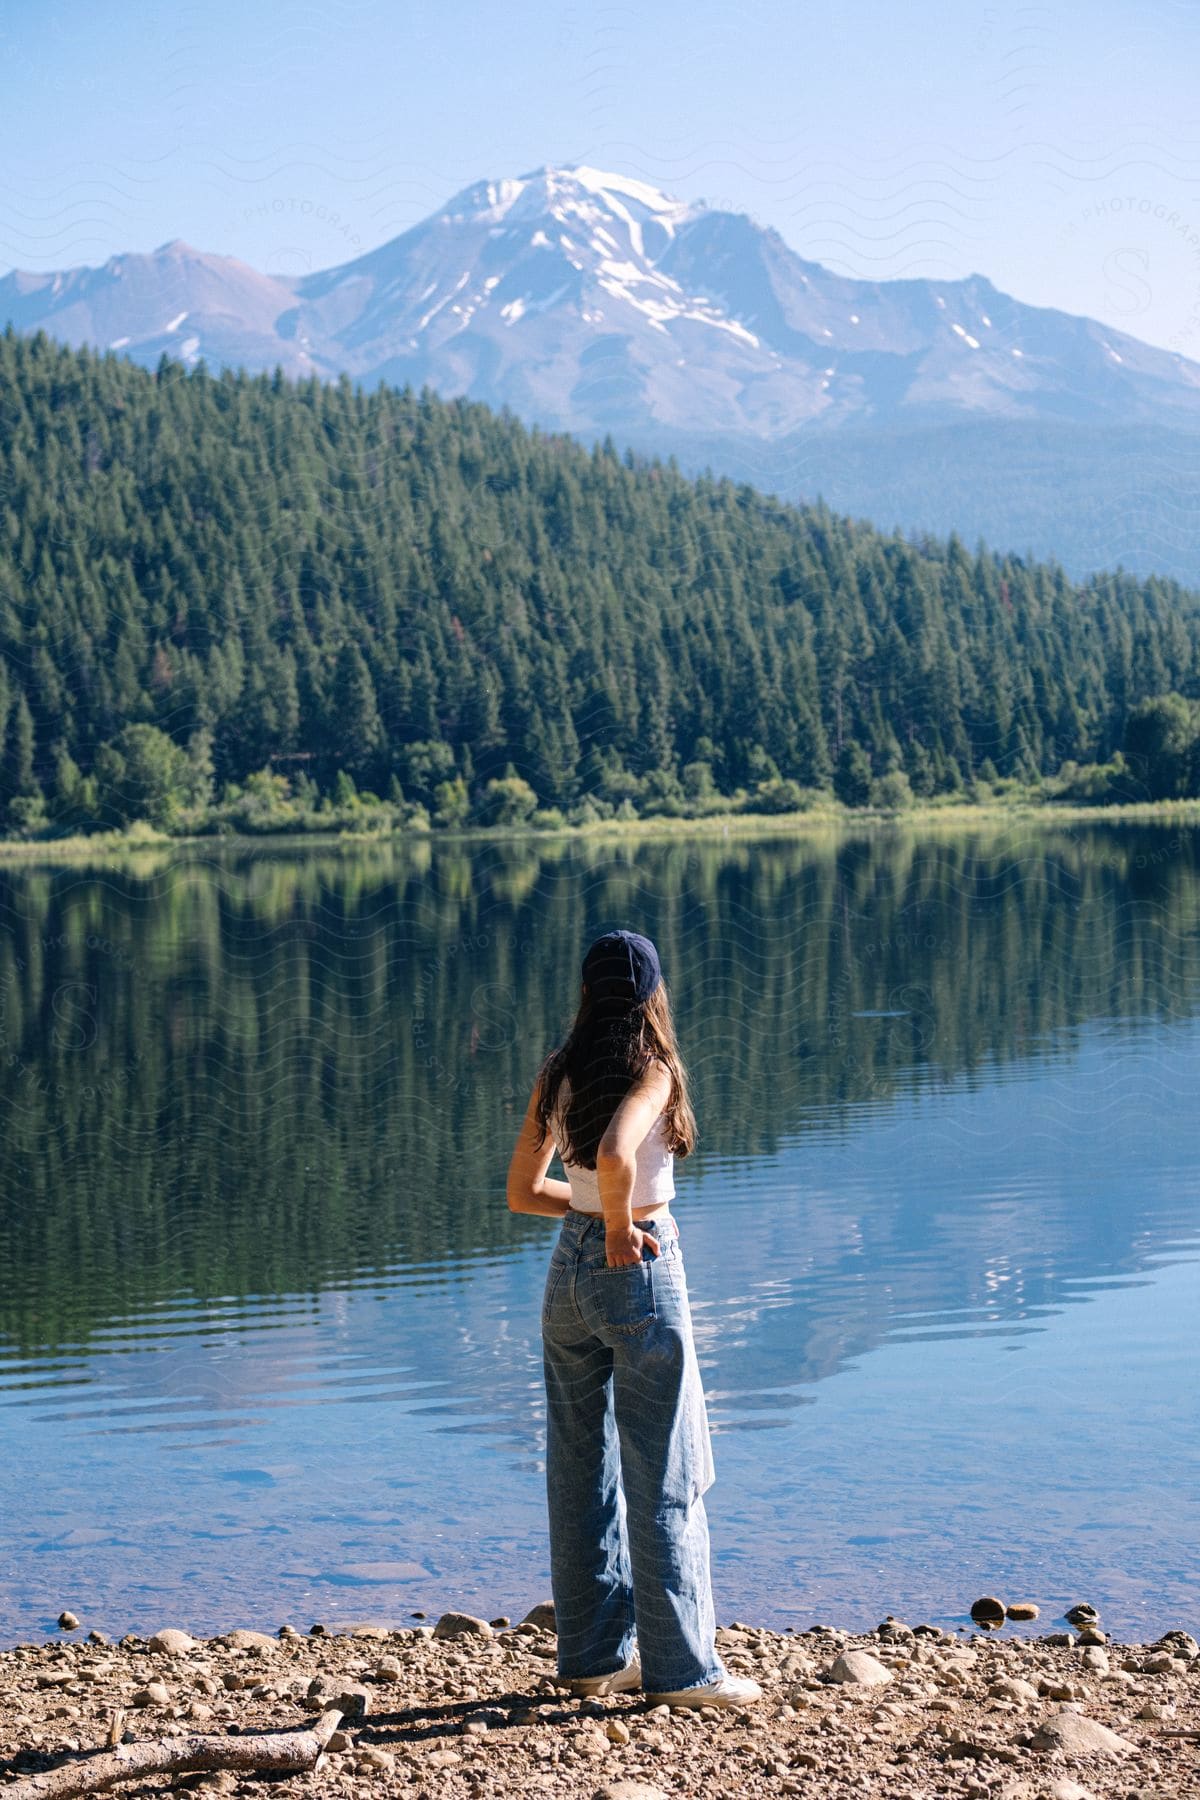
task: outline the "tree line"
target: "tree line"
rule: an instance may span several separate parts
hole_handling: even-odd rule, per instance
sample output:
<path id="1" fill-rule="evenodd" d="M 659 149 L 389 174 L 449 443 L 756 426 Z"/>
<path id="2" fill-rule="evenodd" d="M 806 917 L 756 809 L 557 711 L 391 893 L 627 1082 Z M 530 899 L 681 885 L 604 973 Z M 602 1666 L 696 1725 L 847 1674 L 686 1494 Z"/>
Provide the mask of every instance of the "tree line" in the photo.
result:
<path id="1" fill-rule="evenodd" d="M 353 820 L 418 825 L 509 824 L 726 809 L 793 810 L 833 796 L 846 805 L 904 806 L 916 798 L 1026 786 L 1073 799 L 1135 799 L 1200 793 L 1200 600 L 1175 582 L 1118 571 L 1075 582 L 1056 564 L 877 529 L 819 506 L 790 506 L 727 479 L 683 477 L 676 465 L 540 432 L 478 404 L 410 391 L 187 369 L 164 358 L 157 371 L 9 330 L 0 339 L 0 822 L 10 834 L 90 829 L 146 818 L 165 827 L 257 829 Z"/>

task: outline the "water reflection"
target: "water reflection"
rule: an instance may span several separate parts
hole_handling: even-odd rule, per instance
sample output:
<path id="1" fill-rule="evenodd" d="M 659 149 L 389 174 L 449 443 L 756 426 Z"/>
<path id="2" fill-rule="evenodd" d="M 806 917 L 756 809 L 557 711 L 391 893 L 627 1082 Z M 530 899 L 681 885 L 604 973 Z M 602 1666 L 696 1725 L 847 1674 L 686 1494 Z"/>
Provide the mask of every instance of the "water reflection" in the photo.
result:
<path id="1" fill-rule="evenodd" d="M 316 1617 L 459 1598 L 489 1613 L 544 1584 L 538 1298 L 552 1227 L 506 1213 L 502 1183 L 512 1138 L 541 1050 L 567 1023 L 582 944 L 608 924 L 633 921 L 659 942 L 697 1092 L 701 1147 L 677 1172 L 684 1246 L 719 1455 L 713 1513 L 719 1572 L 739 1612 L 880 1616 L 906 1594 L 951 1613 L 1022 1518 L 1026 1575 L 1040 1535 L 1105 1548 L 1093 1574 L 1137 1614 L 1133 1575 L 1149 1551 L 1112 1551 L 1125 1477 L 1104 1517 L 1073 1527 L 1069 1488 L 1102 1457 L 1153 1471 L 1156 1605 L 1194 1584 L 1194 1417 L 1185 1329 L 1161 1298 L 1191 1265 L 1200 1233 L 1196 1108 L 1200 887 L 1190 834 L 1100 828 L 1057 835 L 507 847 L 167 855 L 130 869 L 0 871 L 0 1258 L 0 1400 L 17 1467 L 43 1470 L 36 1514 L 16 1490 L 16 1580 L 0 1604 L 5 1642 L 66 1602 L 53 1582 L 81 1568 L 113 1627 L 137 1627 L 170 1603 L 198 1628 L 305 1603 Z M 127 1547 L 157 1499 L 155 1568 L 131 1578 Z M 1128 1320 L 1120 1370 L 1085 1311 Z M 1170 1396 L 1148 1403 L 1146 1379 L 1172 1370 Z M 874 1519 L 882 1483 L 893 1502 L 891 1523 Z M 1013 1461 L 1033 1491 L 1009 1489 Z"/>

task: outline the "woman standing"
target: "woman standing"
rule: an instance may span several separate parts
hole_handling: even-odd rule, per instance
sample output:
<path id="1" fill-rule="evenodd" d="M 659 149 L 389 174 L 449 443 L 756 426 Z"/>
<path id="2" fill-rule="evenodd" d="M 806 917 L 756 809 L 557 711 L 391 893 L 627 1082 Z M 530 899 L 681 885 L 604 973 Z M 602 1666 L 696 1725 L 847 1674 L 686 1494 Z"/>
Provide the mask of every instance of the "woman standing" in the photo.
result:
<path id="1" fill-rule="evenodd" d="M 694 1344 L 678 1230 L 670 1211 L 674 1157 L 693 1148 L 695 1125 L 655 945 L 639 933 L 621 930 L 597 938 L 583 960 L 580 1008 L 566 1041 L 542 1064 L 512 1157 L 506 1193 L 512 1211 L 561 1218 L 563 1224 L 548 1271 L 541 1316 L 547 1401 L 547 1491 L 559 1678 L 580 1695 L 644 1688 L 652 1699 L 678 1706 L 745 1705 L 762 1696 L 756 1683 L 728 1675 L 716 1653 L 704 1493 L 714 1480 L 709 1428 Z M 546 1177 L 555 1148 L 569 1174 L 567 1183 Z"/>

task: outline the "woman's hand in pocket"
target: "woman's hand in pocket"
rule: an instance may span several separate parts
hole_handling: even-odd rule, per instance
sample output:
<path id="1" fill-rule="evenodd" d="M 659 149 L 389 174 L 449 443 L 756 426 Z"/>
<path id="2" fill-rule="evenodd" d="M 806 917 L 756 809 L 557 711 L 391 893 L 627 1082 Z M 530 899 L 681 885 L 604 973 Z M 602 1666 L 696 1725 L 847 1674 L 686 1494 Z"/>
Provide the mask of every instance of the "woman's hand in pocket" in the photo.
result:
<path id="1" fill-rule="evenodd" d="M 634 1224 L 627 1227 L 606 1227 L 605 1238 L 606 1262 L 609 1267 L 629 1266 L 641 1262 L 643 1246 L 648 1246 L 654 1258 L 660 1254 L 658 1242 L 650 1233 L 643 1231 Z"/>

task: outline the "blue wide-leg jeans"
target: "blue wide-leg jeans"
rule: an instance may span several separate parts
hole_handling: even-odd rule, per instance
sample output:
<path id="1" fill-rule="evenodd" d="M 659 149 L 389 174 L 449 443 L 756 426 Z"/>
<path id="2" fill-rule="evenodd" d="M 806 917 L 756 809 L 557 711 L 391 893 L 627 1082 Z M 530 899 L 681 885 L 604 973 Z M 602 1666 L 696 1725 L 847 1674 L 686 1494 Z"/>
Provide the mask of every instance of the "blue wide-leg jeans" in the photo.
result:
<path id="1" fill-rule="evenodd" d="M 644 1690 L 664 1692 L 706 1684 L 726 1672 L 716 1652 L 707 1522 L 702 1496 L 714 1479 L 708 1420 L 695 1349 L 677 1226 L 668 1214 L 645 1222 L 661 1249 L 657 1258 L 647 1249 L 639 1263 L 607 1267 L 603 1219 L 577 1211 L 566 1213 L 547 1275 L 541 1316 L 547 1405 L 547 1483 L 552 1584 L 561 1679 L 615 1673 L 639 1653 Z"/>

